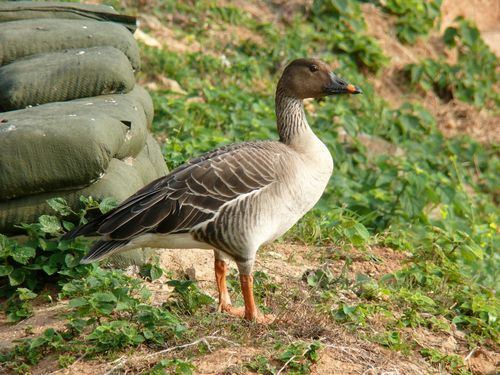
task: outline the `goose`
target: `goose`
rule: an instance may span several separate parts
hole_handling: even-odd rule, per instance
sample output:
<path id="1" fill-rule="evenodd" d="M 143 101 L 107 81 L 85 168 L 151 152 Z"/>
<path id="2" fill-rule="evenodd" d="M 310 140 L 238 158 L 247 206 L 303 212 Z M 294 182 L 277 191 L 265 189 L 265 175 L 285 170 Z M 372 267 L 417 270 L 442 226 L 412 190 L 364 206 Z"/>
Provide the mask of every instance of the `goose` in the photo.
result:
<path id="1" fill-rule="evenodd" d="M 118 252 L 143 247 L 189 249 L 212 249 L 215 255 L 214 268 L 219 300 L 218 311 L 261 323 L 270 323 L 275 317 L 260 313 L 254 301 L 252 272 L 259 247 L 276 239 L 293 226 L 320 198 L 333 172 L 333 160 L 327 148 L 312 131 L 305 116 L 303 100 L 307 98 L 319 98 L 340 94 L 360 94 L 361 90 L 333 73 L 325 62 L 310 58 L 301 58 L 293 61 L 286 66 L 277 85 L 275 101 L 279 141 L 263 140 L 226 145 L 191 160 L 175 169 L 171 173 L 152 182 L 135 193 L 114 209 L 67 233 L 63 239 L 71 239 L 81 235 L 96 235 L 101 236 L 81 262 L 90 263 Z M 229 260 L 234 260 L 238 268 L 244 303 L 244 308 L 232 306 L 226 283 Z"/>

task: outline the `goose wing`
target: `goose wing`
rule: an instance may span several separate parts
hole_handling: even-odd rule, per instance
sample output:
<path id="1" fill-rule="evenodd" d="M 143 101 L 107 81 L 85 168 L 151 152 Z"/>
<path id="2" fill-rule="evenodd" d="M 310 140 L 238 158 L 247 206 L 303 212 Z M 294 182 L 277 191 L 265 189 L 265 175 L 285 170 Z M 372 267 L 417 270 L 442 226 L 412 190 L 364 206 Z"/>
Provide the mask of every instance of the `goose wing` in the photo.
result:
<path id="1" fill-rule="evenodd" d="M 279 144 L 272 142 L 250 142 L 221 148 L 194 159 L 176 169 L 166 176 L 150 183 L 113 210 L 80 228 L 70 235 L 70 238 L 83 234 L 97 233 L 104 236 L 104 240 L 129 240 L 141 234 L 149 232 L 169 234 L 187 232 L 199 225 L 214 218 L 222 206 L 229 204 L 238 197 L 265 188 L 276 180 L 278 169 L 279 152 L 275 149 Z"/>

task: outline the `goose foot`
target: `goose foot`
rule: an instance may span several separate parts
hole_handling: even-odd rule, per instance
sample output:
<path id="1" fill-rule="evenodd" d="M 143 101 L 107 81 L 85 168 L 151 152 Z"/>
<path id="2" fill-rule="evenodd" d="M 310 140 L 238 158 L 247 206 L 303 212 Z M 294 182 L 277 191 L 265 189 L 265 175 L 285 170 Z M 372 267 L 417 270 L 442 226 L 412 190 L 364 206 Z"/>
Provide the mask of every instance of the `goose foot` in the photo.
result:
<path id="1" fill-rule="evenodd" d="M 265 325 L 273 323 L 275 321 L 276 317 L 274 314 L 264 314 L 258 313 L 258 314 L 254 320 L 256 322 L 260 324 L 264 324 Z"/>
<path id="2" fill-rule="evenodd" d="M 260 324 L 271 324 L 277 318 L 272 314 L 262 314 L 257 309 L 256 313 L 249 314 L 245 311 L 245 307 L 235 307 L 231 305 L 223 305 L 219 304 L 218 312 L 224 312 L 228 314 L 239 318 L 243 318 L 249 321 L 253 321 Z"/>
<path id="3" fill-rule="evenodd" d="M 235 307 L 230 304 L 229 305 L 225 305 L 219 304 L 218 312 L 224 312 L 230 315 L 242 318 L 245 316 L 245 311 L 244 307 Z"/>
<path id="4" fill-rule="evenodd" d="M 245 306 L 243 307 L 236 307 L 232 306 L 226 283 L 227 267 L 227 263 L 217 258 L 214 263 L 215 275 L 219 297 L 218 312 L 224 312 L 236 317 L 243 318 L 250 321 L 254 321 L 260 324 L 270 324 L 275 320 L 275 316 L 271 314 L 263 314 L 259 312 L 254 301 L 253 290 L 253 275 L 240 275 L 240 280 Z"/>

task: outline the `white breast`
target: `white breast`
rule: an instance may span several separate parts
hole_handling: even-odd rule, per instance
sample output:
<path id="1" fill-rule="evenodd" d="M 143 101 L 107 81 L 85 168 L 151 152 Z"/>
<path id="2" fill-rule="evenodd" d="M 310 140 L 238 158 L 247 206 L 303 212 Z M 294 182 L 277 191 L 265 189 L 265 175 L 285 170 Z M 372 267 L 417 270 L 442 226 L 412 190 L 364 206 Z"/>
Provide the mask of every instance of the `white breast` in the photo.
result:
<path id="1" fill-rule="evenodd" d="M 262 200 L 265 205 L 262 210 L 262 224 L 255 228 L 255 239 L 259 242 L 257 246 L 270 242 L 282 235 L 288 230 L 306 213 L 316 204 L 321 197 L 330 178 L 333 170 L 333 161 L 330 153 L 327 148 L 311 131 L 307 136 L 301 139 L 301 146 L 296 152 L 293 159 L 288 162 L 287 178 L 279 182 L 272 193 L 267 198 Z"/>

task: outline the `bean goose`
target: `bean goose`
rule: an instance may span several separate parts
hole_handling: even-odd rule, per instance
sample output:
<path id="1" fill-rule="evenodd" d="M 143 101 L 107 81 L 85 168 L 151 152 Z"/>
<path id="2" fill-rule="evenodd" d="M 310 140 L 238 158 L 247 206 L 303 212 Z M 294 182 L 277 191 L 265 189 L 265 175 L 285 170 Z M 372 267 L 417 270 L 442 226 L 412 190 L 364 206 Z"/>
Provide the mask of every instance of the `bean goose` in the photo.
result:
<path id="1" fill-rule="evenodd" d="M 332 173 L 333 163 L 330 153 L 309 127 L 303 108 L 303 99 L 347 93 L 360 94 L 360 89 L 336 76 L 325 63 L 315 59 L 296 59 L 286 67 L 278 83 L 275 100 L 279 141 L 253 141 L 225 146 L 191 160 L 174 170 L 168 175 L 150 183 L 113 210 L 68 233 L 65 238 L 73 238 L 80 235 L 100 235 L 101 239 L 95 242 L 83 263 L 96 261 L 116 252 L 143 247 L 174 248 L 200 248 L 213 249 L 215 254 L 215 274 L 219 297 L 218 310 L 260 322 L 268 322 L 272 317 L 259 314 L 254 301 L 252 271 L 258 247 L 280 236 L 296 223 L 319 200 Z M 227 262 L 232 258 L 238 266 L 245 308 L 232 307 L 226 284 Z"/>

